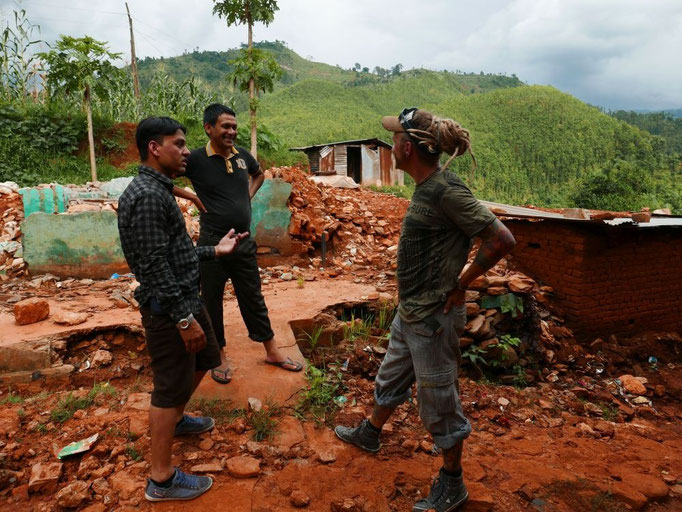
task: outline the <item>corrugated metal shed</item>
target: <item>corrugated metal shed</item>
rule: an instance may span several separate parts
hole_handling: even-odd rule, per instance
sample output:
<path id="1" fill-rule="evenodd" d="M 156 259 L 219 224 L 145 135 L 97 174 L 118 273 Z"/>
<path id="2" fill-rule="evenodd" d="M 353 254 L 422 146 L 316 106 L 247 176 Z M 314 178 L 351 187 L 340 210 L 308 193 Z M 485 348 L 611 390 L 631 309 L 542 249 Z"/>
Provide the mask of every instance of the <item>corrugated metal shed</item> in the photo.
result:
<path id="1" fill-rule="evenodd" d="M 649 222 L 634 222 L 631 218 L 627 217 L 617 218 L 604 220 L 596 219 L 584 219 L 567 217 L 560 213 L 543 211 L 529 208 L 486 201 L 480 201 L 498 216 L 544 220 L 558 220 L 568 222 L 573 222 L 597 224 L 605 224 L 613 226 L 632 226 L 640 228 L 669 227 L 682 227 L 682 216 L 658 216 L 652 215 Z"/>
<path id="2" fill-rule="evenodd" d="M 367 139 L 362 139 L 343 141 L 326 143 L 322 144 L 308 146 L 302 147 L 290 148 L 290 151 L 303 151 L 305 152 L 321 148 L 328 146 L 333 146 L 342 145 L 346 146 L 359 145 L 375 145 L 391 149 L 393 146 L 377 138 L 369 138 Z"/>

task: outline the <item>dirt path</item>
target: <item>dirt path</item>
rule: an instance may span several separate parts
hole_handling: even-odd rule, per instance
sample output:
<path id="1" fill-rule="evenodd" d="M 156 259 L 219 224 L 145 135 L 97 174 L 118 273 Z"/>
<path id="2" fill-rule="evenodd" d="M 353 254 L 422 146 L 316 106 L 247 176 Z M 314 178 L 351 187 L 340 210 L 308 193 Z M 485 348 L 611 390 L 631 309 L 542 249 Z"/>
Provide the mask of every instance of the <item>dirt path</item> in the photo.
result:
<path id="1" fill-rule="evenodd" d="M 316 425 L 310 414 L 295 408 L 301 396 L 291 396 L 308 385 L 302 374 L 289 373 L 264 365 L 262 347 L 248 339 L 233 296 L 225 300 L 229 354 L 237 370 L 232 383 L 223 387 L 208 381 L 199 388 L 204 401 L 191 404 L 192 412 L 217 414 L 218 428 L 198 438 L 179 438 L 174 445 L 174 463 L 186 470 L 207 472 L 215 477 L 215 487 L 203 497 L 187 503 L 149 504 L 142 497 L 144 482 L 149 470 L 149 442 L 146 419 L 151 377 L 139 333 L 119 330 L 122 324 L 140 325 L 138 313 L 131 307 L 117 307 L 116 290 L 126 289 L 125 282 L 112 287 L 101 283 L 96 287 L 69 289 L 58 295 L 45 294 L 54 309 L 91 312 L 87 323 L 65 329 L 48 320 L 22 328 L 13 324 L 5 311 L 0 316 L 2 343 L 31 343 L 54 334 L 81 331 L 63 357 L 81 370 L 59 381 L 0 389 L 0 505 L 3 510 L 65 510 L 67 504 L 91 512 L 140 510 L 265 512 L 295 509 L 294 503 L 308 502 L 305 510 L 360 512 L 405 511 L 426 492 L 441 462 L 428 434 L 421 427 L 415 398 L 398 409 L 382 435 L 383 449 L 375 456 L 337 441 L 329 425 Z M 580 375 L 564 369 L 556 382 L 523 388 L 461 380 L 462 401 L 475 430 L 465 446 L 464 471 L 472 499 L 463 511 L 617 512 L 631 510 L 670 512 L 682 510 L 682 412 L 675 396 L 663 395 L 641 410 L 617 409 L 608 390 L 613 377 Z M 288 322 L 313 317 L 329 305 L 366 300 L 375 287 L 346 280 L 321 279 L 303 284 L 276 281 L 263 288 L 278 342 L 294 359 L 301 356 Z M 373 358 L 368 372 L 366 342 L 358 341 L 329 355 L 350 362 L 341 387 L 333 393 L 348 399 L 331 423 L 354 424 L 369 413 L 372 401 L 371 367 L 375 370 L 381 359 Z M 53 489 L 28 489 L 33 467 L 57 462 L 53 450 L 96 433 L 101 437 L 90 453 L 65 461 Z M 255 415 L 243 409 L 249 396 L 281 402 L 259 418 L 273 421 L 258 442 Z M 638 372 L 670 383 L 679 378 L 679 364 L 671 362 L 654 369 L 639 368 Z M 84 365 L 98 348 L 112 352 L 112 363 L 100 369 Z M 91 399 L 60 420 L 70 393 L 76 398 Z M 246 458 L 257 466 L 254 472 L 239 468 Z M 109 386 L 92 386 L 108 380 Z"/>

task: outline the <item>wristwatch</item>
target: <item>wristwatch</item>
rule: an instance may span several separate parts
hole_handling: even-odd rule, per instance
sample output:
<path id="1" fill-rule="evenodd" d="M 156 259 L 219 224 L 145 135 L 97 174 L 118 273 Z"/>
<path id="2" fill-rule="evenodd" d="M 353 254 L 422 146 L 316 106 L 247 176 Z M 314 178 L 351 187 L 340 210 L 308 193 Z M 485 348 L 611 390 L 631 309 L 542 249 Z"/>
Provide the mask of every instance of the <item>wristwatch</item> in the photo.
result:
<path id="1" fill-rule="evenodd" d="M 191 313 L 185 318 L 180 319 L 176 325 L 178 329 L 184 330 L 188 329 L 191 323 L 193 322 L 194 318 L 192 314 Z"/>

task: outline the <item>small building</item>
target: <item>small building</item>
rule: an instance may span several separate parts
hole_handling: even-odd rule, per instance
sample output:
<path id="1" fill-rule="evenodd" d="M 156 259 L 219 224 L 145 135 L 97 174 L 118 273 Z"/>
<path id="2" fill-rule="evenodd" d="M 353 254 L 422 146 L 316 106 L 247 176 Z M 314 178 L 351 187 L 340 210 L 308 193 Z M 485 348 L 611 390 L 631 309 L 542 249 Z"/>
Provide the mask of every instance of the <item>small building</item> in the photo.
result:
<path id="1" fill-rule="evenodd" d="M 646 222 L 636 222 L 629 218 L 614 218 L 602 220 L 591 218 L 572 218 L 561 214 L 487 202 L 482 202 L 498 215 L 512 232 L 517 243 L 512 253 L 512 265 L 553 288 L 555 298 L 564 312 L 567 323 L 579 340 L 588 341 L 613 334 L 633 335 L 647 330 L 678 331 L 682 329 L 682 265 L 679 258 L 682 253 L 682 217 L 666 216 L 653 216 Z"/>
<path id="2" fill-rule="evenodd" d="M 351 177 L 355 183 L 362 185 L 404 185 L 404 171 L 395 168 L 394 160 L 391 152 L 392 146 L 376 138 L 335 142 L 304 147 L 291 148 L 290 151 L 303 151 L 308 156 L 311 174 L 318 176 L 327 176 L 334 175 Z"/>

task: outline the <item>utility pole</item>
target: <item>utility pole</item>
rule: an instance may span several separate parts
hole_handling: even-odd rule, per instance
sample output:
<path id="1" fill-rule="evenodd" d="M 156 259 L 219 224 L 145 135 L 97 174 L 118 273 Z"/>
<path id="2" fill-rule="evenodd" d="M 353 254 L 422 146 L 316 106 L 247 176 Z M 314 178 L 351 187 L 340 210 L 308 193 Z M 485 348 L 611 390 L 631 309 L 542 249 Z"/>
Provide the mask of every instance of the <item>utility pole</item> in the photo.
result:
<path id="1" fill-rule="evenodd" d="M 130 33 L 131 55 L 131 70 L 133 75 L 134 91 L 135 96 L 139 101 L 140 97 L 140 90 L 138 74 L 136 61 L 135 50 L 134 36 L 133 29 L 132 17 L 131 17 L 127 2 L 125 2 L 126 9 L 129 22 Z"/>

